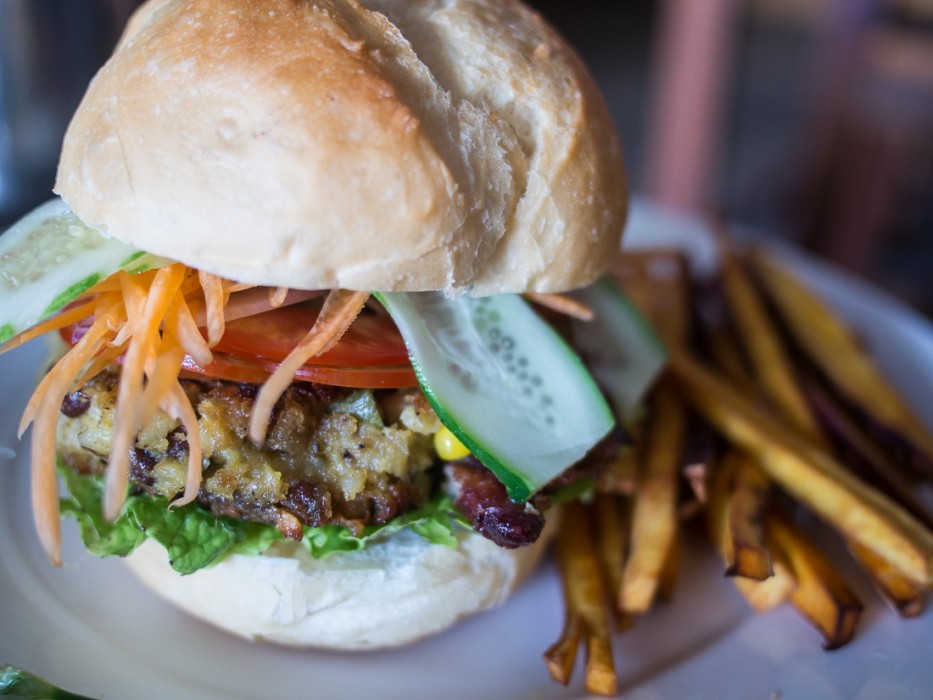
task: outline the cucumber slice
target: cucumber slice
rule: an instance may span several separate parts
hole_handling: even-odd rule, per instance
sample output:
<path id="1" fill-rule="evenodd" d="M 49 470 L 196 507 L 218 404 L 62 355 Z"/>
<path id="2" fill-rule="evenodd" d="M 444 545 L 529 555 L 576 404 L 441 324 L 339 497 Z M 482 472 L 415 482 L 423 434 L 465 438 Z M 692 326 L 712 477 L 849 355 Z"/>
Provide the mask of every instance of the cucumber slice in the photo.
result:
<path id="1" fill-rule="evenodd" d="M 0 237 L 0 344 L 60 309 L 98 282 L 120 269 L 135 273 L 166 265 L 172 261 L 147 254 L 123 243 L 107 238 L 83 224 L 61 199 L 56 198 L 41 205 L 16 223 Z"/>
<path id="2" fill-rule="evenodd" d="M 425 393 L 443 423 L 498 477 L 514 500 L 524 501 L 585 455 L 588 450 L 614 427 L 613 414 L 592 377 L 569 346 L 517 295 L 506 294 L 480 298 L 446 298 L 438 292 L 415 293 L 376 293 L 377 298 L 386 307 L 405 339 L 413 365 Z"/>
<path id="3" fill-rule="evenodd" d="M 592 321 L 573 321 L 574 345 L 611 401 L 621 424 L 629 427 L 636 417 L 645 395 L 666 364 L 668 351 L 646 320 L 616 285 L 606 277 L 589 287 L 574 291 L 569 295 L 591 308 L 595 314 Z"/>

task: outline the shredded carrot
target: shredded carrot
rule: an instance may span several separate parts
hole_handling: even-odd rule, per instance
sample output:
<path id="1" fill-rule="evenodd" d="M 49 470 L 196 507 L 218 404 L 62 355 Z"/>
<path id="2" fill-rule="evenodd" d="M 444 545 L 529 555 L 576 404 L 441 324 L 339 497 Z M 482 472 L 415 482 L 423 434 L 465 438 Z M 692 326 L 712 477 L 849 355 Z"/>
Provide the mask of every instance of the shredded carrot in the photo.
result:
<path id="1" fill-rule="evenodd" d="M 272 413 L 275 404 L 291 383 L 297 370 L 309 359 L 329 349 L 339 340 L 359 314 L 369 297 L 369 293 L 344 290 L 332 290 L 326 299 L 320 314 L 311 329 L 282 362 L 261 388 L 254 404 L 250 421 L 249 436 L 257 444 L 261 444 L 265 439 Z"/>
<path id="2" fill-rule="evenodd" d="M 200 489 L 202 474 L 200 431 L 197 416 L 181 385 L 176 379 L 174 384 L 166 395 L 162 408 L 169 416 L 181 422 L 185 430 L 188 447 L 188 459 L 185 490 L 182 497 L 173 502 L 172 506 L 180 506 L 192 502 L 197 496 Z"/>
<path id="3" fill-rule="evenodd" d="M 204 297 L 208 335 L 208 347 L 214 347 L 220 340 L 224 333 L 225 327 L 224 306 L 230 292 L 225 290 L 221 278 L 215 275 L 201 271 L 199 271 L 198 276 Z"/>
<path id="4" fill-rule="evenodd" d="M 165 396 L 171 392 L 178 375 L 179 367 L 185 353 L 183 348 L 177 342 L 169 343 L 163 334 L 163 345 L 151 370 L 146 372 L 147 382 L 140 401 L 141 405 L 139 421 L 140 427 L 151 421 L 163 404 Z"/>
<path id="5" fill-rule="evenodd" d="M 179 294 L 185 297 L 194 294 L 203 294 L 203 286 L 201 282 L 202 274 L 189 268 L 185 268 L 185 277 L 179 288 Z M 208 276 L 211 273 L 203 273 Z"/>
<path id="6" fill-rule="evenodd" d="M 125 311 L 124 323 L 119 327 L 115 327 L 116 334 L 112 342 L 113 345 L 122 345 L 128 343 L 135 331 L 137 322 L 143 311 L 146 300 L 147 291 L 155 279 L 154 275 L 149 275 L 148 279 L 140 275 L 131 276 L 122 272 L 116 273 L 120 279 L 121 292 Z"/>
<path id="7" fill-rule="evenodd" d="M 186 269 L 183 265 L 176 264 L 158 270 L 148 291 L 142 311 L 138 317 L 129 316 L 130 322 L 134 327 L 125 357 L 117 394 L 115 428 L 105 481 L 104 506 L 104 517 L 111 521 L 116 519 L 124 502 L 129 479 L 129 459 L 140 425 L 142 406 L 136 399 L 142 387 L 146 361 L 155 353 L 161 325 L 167 310 L 184 277 Z M 128 315 L 132 312 L 127 308 Z"/>
<path id="8" fill-rule="evenodd" d="M 37 336 L 93 317 L 85 334 L 52 368 L 36 389 L 24 413 L 19 431 L 33 424 L 32 455 L 33 509 L 40 540 L 54 563 L 61 564 L 61 545 L 58 483 L 55 472 L 55 434 L 61 402 L 70 391 L 80 387 L 121 357 L 123 365 L 118 385 L 111 452 L 105 475 L 104 516 L 111 520 L 117 517 L 125 500 L 129 479 L 129 458 L 142 427 L 160 411 L 181 424 L 187 434 L 189 452 L 184 493 L 172 503 L 174 507 L 196 499 L 202 480 L 202 449 L 197 415 L 178 378 L 185 354 L 204 366 L 212 361 L 211 347 L 224 333 L 226 308 L 231 294 L 253 289 L 255 285 L 240 284 L 176 264 L 163 268 L 132 275 L 121 270 L 87 292 L 77 304 L 9 341 L 17 345 Z M 368 293 L 331 290 L 312 329 L 261 388 L 251 416 L 250 434 L 257 443 L 264 439 L 275 403 L 292 380 L 295 372 L 307 359 L 334 346 L 367 302 Z M 268 295 L 269 305 L 274 307 L 314 293 L 278 288 L 255 292 Z M 207 328 L 205 341 L 195 313 Z"/>
<path id="9" fill-rule="evenodd" d="M 77 305 L 67 309 L 57 314 L 11 338 L 0 347 L 0 355 L 29 341 L 44 334 L 56 331 L 85 319 L 92 315 L 94 310 L 92 298 Z"/>
<path id="10" fill-rule="evenodd" d="M 588 306 L 568 296 L 562 294 L 529 292 L 524 294 L 527 299 L 537 304 L 557 312 L 582 321 L 591 321 L 594 316 L 592 309 Z"/>
<path id="11" fill-rule="evenodd" d="M 213 355 L 208 344 L 204 339 L 193 317 L 190 309 L 183 299 L 176 299 L 171 306 L 166 318 L 165 326 L 166 332 L 175 336 L 186 353 L 192 357 L 196 363 L 203 367 L 213 362 Z M 223 314 L 221 310 L 221 319 Z"/>
<path id="12" fill-rule="evenodd" d="M 102 315 L 97 318 L 78 343 L 72 348 L 70 352 L 63 356 L 42 379 L 30 399 L 22 415 L 18 433 L 19 438 L 37 417 L 42 398 L 50 392 L 59 394 L 59 402 L 67 392 L 81 368 L 93 357 L 95 353 L 88 353 L 87 347 L 94 345 L 95 351 L 99 349 L 97 344 L 107 331 L 109 317 Z"/>
<path id="13" fill-rule="evenodd" d="M 33 514 L 40 541 L 53 563 L 61 565 L 61 545 L 59 505 L 59 491 L 55 468 L 56 463 L 55 444 L 57 420 L 62 398 L 68 392 L 74 378 L 85 364 L 103 345 L 102 337 L 106 329 L 106 319 L 102 318 L 97 320 L 71 351 L 60 359 L 45 377 L 43 393 L 34 393 L 20 427 L 20 435 L 30 423 L 34 423 L 31 447 L 32 493 Z"/>
<path id="14" fill-rule="evenodd" d="M 89 381 L 95 377 L 125 353 L 125 346 L 117 346 L 115 347 L 106 347 L 100 351 L 90 364 L 86 368 L 81 376 L 77 378 L 72 388 L 72 392 L 82 389 Z"/>

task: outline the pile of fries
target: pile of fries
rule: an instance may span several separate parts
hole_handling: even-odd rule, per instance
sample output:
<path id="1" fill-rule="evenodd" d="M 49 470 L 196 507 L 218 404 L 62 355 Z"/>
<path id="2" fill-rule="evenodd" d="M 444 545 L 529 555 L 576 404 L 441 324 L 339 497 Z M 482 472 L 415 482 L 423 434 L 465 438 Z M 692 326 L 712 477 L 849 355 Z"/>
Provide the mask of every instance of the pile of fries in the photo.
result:
<path id="1" fill-rule="evenodd" d="M 863 605 L 834 563 L 845 549 L 889 604 L 903 617 L 917 616 L 933 583 L 933 518 L 917 495 L 921 482 L 933 478 L 933 438 L 842 321 L 768 252 L 753 248 L 742 250 L 719 237 L 720 264 L 716 279 L 696 282 L 681 252 L 663 249 L 624 254 L 613 275 L 670 349 L 669 365 L 647 401 L 644 416 L 628 427 L 632 441 L 604 476 L 591 502 L 568 506 L 555 550 L 566 600 L 562 635 L 544 654 L 552 678 L 568 684 L 581 642 L 586 651 L 585 687 L 590 692 L 612 696 L 619 691 L 611 647 L 612 633 L 628 629 L 657 602 L 671 598 L 677 575 L 680 543 L 688 530 L 702 534 L 721 558 L 724 572 L 755 611 L 765 611 L 787 602 L 822 634 L 825 649 L 837 649 L 853 639 Z"/>

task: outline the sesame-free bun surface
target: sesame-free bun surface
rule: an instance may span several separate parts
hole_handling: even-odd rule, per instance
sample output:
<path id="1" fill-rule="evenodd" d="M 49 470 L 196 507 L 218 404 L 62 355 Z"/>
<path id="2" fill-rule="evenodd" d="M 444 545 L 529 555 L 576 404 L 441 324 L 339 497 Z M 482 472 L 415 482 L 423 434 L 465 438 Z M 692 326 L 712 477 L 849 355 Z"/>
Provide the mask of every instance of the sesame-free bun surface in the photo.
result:
<path id="1" fill-rule="evenodd" d="M 396 291 L 440 290 L 478 294 L 569 289 L 589 283 L 606 268 L 618 247 L 626 209 L 626 189 L 618 141 L 599 93 L 577 57 L 537 13 L 511 0 L 150 0 L 134 15 L 114 55 L 93 80 L 66 134 L 55 189 L 86 223 L 139 248 L 239 281 L 276 286 Z"/>
<path id="2" fill-rule="evenodd" d="M 324 559 L 315 559 L 296 543 L 277 543 L 269 553 L 259 556 L 232 555 L 215 566 L 182 577 L 170 567 L 165 549 L 150 539 L 125 560 L 133 571 L 153 591 L 197 617 L 243 638 L 295 646 L 345 650 L 363 650 L 403 645 L 438 632 L 454 624 L 457 620 L 503 603 L 535 566 L 554 531 L 557 512 L 551 513 L 544 531 L 536 544 L 512 550 L 504 549 L 475 533 L 464 530 L 459 533 L 460 546 L 454 548 L 431 544 L 408 530 L 358 552 L 334 554 Z"/>

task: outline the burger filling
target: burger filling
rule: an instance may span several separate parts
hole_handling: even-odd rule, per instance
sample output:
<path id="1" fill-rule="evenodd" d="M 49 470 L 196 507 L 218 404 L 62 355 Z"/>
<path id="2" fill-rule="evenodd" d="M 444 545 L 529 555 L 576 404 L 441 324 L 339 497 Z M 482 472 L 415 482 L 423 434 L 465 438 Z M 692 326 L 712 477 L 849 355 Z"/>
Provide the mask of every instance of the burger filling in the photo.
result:
<path id="1" fill-rule="evenodd" d="M 41 380 L 23 414 L 21 432 L 32 424 L 32 477 L 34 513 L 40 540 L 55 564 L 61 561 L 60 513 L 77 518 L 85 544 L 95 553 L 126 555 L 149 536 L 167 548 L 173 568 L 187 574 L 233 553 L 259 554 L 281 536 L 304 543 L 313 556 L 362 548 L 368 542 L 407 527 L 435 543 L 456 545 L 458 525 L 470 526 L 503 547 L 534 543 L 543 528 L 543 512 L 557 491 L 568 487 L 565 471 L 590 483 L 618 449 L 613 413 L 599 387 L 564 339 L 514 294 L 476 300 L 446 299 L 436 294 L 385 294 L 337 289 L 300 291 L 243 284 L 162 259 L 146 259 L 133 252 L 107 277 L 100 269 L 74 283 L 64 272 L 42 283 L 56 294 L 31 286 L 42 302 L 11 326 L 3 351 L 43 334 L 59 333 L 69 347 Z M 108 243 L 67 211 L 50 214 L 42 208 L 24 230 L 27 234 L 78 226 L 92 248 Z M 611 289 L 595 298 L 609 303 L 606 321 L 582 329 L 594 342 L 614 345 L 625 339 L 612 331 L 624 306 Z M 586 318 L 589 302 L 538 294 L 531 300 L 560 314 Z M 663 352 L 651 351 L 650 373 L 639 366 L 635 384 L 643 387 L 662 363 Z M 611 365 L 610 384 L 631 383 L 630 368 Z M 622 410 L 637 391 L 613 392 Z M 42 246 L 28 237 L 18 242 L 30 249 Z M 58 488 L 57 462 L 67 494 Z"/>
<path id="2" fill-rule="evenodd" d="M 273 524 L 289 537 L 300 540 L 303 526 L 316 527 L 336 522 L 359 534 L 366 525 L 383 525 L 402 512 L 423 504 L 431 491 L 430 469 L 435 461 L 431 438 L 441 424 L 419 391 L 412 389 L 377 392 L 294 382 L 277 403 L 270 422 L 267 440 L 258 447 L 248 437 L 249 420 L 257 389 L 254 384 L 183 379 L 181 384 L 197 415 L 204 469 L 197 501 L 215 514 Z M 95 377 L 79 391 L 69 395 L 63 403 L 57 438 L 59 455 L 68 466 L 83 474 L 104 475 L 112 446 L 119 374 L 111 369 Z M 173 501 L 184 492 L 189 446 L 185 428 L 162 412 L 139 432 L 131 454 L 130 479 L 132 488 Z"/>
<path id="3" fill-rule="evenodd" d="M 496 476 L 470 455 L 446 463 L 435 453 L 434 436 L 443 426 L 420 389 L 376 390 L 354 389 L 304 382 L 294 382 L 274 406 L 265 442 L 257 446 L 249 437 L 249 421 L 259 386 L 223 380 L 181 379 L 181 384 L 198 418 L 203 473 L 196 503 L 206 514 L 274 526 L 286 538 L 302 541 L 309 528 L 339 526 L 356 538 L 423 508 L 440 494 L 451 502 L 451 515 L 502 547 L 512 548 L 533 543 L 543 530 L 545 512 L 555 492 L 593 479 L 614 456 L 619 446 L 618 437 L 611 434 L 583 461 L 529 503 L 513 502 Z M 79 476 L 103 477 L 106 471 L 114 437 L 119 368 L 113 365 L 63 400 L 57 432 L 57 450 L 64 466 Z M 138 433 L 130 458 L 130 487 L 134 494 L 174 501 L 185 492 L 189 446 L 185 426 L 161 412 Z"/>

